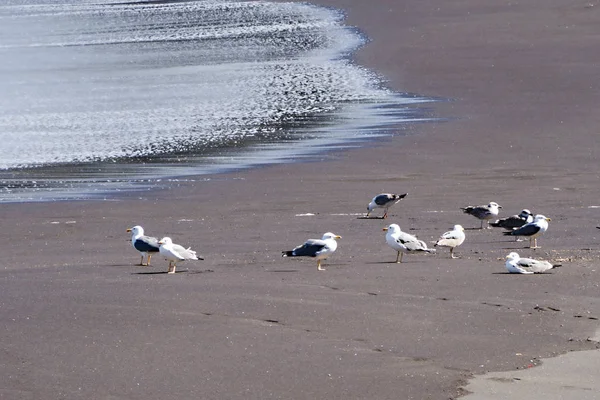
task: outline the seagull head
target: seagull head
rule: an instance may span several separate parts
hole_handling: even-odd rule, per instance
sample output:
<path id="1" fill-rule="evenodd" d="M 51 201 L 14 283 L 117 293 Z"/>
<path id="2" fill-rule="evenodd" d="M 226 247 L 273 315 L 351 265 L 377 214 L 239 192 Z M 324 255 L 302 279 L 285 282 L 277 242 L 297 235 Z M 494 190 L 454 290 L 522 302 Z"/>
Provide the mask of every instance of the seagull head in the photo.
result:
<path id="1" fill-rule="evenodd" d="M 507 260 L 511 260 L 511 261 L 520 259 L 520 258 L 519 254 L 515 252 L 510 252 L 506 257 Z"/>
<path id="2" fill-rule="evenodd" d="M 458 231 L 464 231 L 464 229 L 461 225 L 457 224 L 456 226 L 455 224 L 453 230 Z"/>
<path id="3" fill-rule="evenodd" d="M 142 227 L 138 225 L 135 226 L 131 228 L 129 228 L 125 231 L 129 232 L 133 232 L 134 235 L 143 235 L 144 231 Z"/>
<path id="4" fill-rule="evenodd" d="M 539 220 L 551 221 L 551 219 L 547 217 L 546 217 L 543 215 L 539 214 L 534 217 L 534 221 L 541 221 Z"/>
<path id="5" fill-rule="evenodd" d="M 331 232 L 327 232 L 322 236 L 322 240 L 334 239 L 341 239 L 342 237 Z"/>
<path id="6" fill-rule="evenodd" d="M 519 216 L 523 218 L 527 218 L 529 216 L 533 214 L 528 209 L 524 209 L 520 212 Z"/>
<path id="7" fill-rule="evenodd" d="M 158 244 L 163 245 L 167 245 L 172 244 L 172 239 L 169 237 L 163 237 L 158 243 Z"/>
<path id="8" fill-rule="evenodd" d="M 395 224 L 390 224 L 390 225 L 384 228 L 383 227 L 383 231 L 389 231 L 389 233 L 393 234 L 401 231 L 399 225 Z"/>
<path id="9" fill-rule="evenodd" d="M 494 202 L 490 202 L 488 205 L 489 208 L 501 208 L 503 207 L 498 204 L 499 203 Z"/>

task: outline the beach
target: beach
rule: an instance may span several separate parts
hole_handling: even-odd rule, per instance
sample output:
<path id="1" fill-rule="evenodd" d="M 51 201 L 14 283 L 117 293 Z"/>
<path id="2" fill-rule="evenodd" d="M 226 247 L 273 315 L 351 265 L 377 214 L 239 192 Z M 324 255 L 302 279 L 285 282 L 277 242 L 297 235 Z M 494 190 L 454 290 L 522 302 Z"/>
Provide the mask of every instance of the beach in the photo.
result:
<path id="1" fill-rule="evenodd" d="M 317 4 L 346 10 L 348 22 L 371 39 L 354 57 L 356 62 L 383 75 L 392 89 L 448 100 L 427 104 L 429 114 L 442 121 L 399 126 L 397 135 L 351 150 L 331 151 L 310 162 L 279 165 L 183 180 L 161 189 L 128 193 L 102 201 L 2 204 L 0 215 L 5 227 L 0 233 L 2 330 L 0 399 L 78 398 L 144 399 L 191 398 L 264 399 L 274 398 L 415 399 L 444 399 L 460 397 L 470 377 L 492 371 L 532 370 L 545 359 L 572 351 L 597 349 L 596 332 L 600 315 L 598 288 L 600 202 L 598 198 L 599 104 L 598 4 L 588 2 L 530 1 L 492 6 L 471 0 L 449 2 L 321 0 Z M 553 219 L 535 251 L 502 235 L 499 229 L 478 230 L 479 221 L 461 212 L 460 207 L 492 202 L 502 205 L 501 216 L 516 214 L 524 207 Z M 167 262 L 155 255 L 150 267 L 141 267 L 125 230 L 139 223 L 149 235 L 171 236 L 175 242 L 196 249 L 206 260 L 180 264 L 175 275 L 166 275 Z M 392 222 L 430 244 L 456 223 L 465 226 L 467 239 L 455 252 L 461 259 L 452 260 L 444 248 L 433 254 L 406 255 L 402 264 L 394 264 L 396 253 L 386 245 L 382 228 Z M 327 271 L 317 271 L 314 260 L 283 259 L 280 253 L 328 231 L 341 235 L 337 252 L 323 263 Z M 510 252 L 561 262 L 562 267 L 545 274 L 528 276 L 505 274 L 504 258 Z M 372 196 L 385 191 L 409 194 L 391 210 L 387 220 L 360 218 Z"/>

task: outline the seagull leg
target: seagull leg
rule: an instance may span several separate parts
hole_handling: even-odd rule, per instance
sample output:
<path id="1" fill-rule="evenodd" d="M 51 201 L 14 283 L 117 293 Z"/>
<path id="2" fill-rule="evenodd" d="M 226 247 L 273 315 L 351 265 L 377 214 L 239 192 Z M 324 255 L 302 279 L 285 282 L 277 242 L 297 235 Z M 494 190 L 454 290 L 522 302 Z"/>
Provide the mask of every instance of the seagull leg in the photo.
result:
<path id="1" fill-rule="evenodd" d="M 321 265 L 321 260 L 319 260 L 321 259 L 317 260 L 317 269 L 320 271 L 324 271 L 325 269 L 326 268 L 322 268 Z"/>
<path id="2" fill-rule="evenodd" d="M 146 266 L 149 266 L 150 264 L 151 254 L 148 253 L 147 259 Z"/>
<path id="3" fill-rule="evenodd" d="M 450 250 L 450 254 L 452 259 L 456 259 L 460 257 L 458 257 L 454 256 L 454 248 L 451 247 Z"/>
<path id="4" fill-rule="evenodd" d="M 397 256 L 396 263 L 402 263 L 403 253 L 404 252 L 398 251 L 397 252 Z"/>
<path id="5" fill-rule="evenodd" d="M 139 265 L 144 266 L 143 259 L 144 261 L 144 256 L 142 253 L 141 258 L 141 260 Z"/>
<path id="6" fill-rule="evenodd" d="M 481 220 L 480 230 L 481 229 L 483 229 L 483 220 Z"/>
<path id="7" fill-rule="evenodd" d="M 383 216 L 383 219 L 386 219 L 387 217 L 387 211 L 389 210 L 385 209 Z"/>
<path id="8" fill-rule="evenodd" d="M 169 267 L 168 274 L 174 274 L 175 272 L 176 266 L 174 262 L 170 261 L 169 263 Z"/>

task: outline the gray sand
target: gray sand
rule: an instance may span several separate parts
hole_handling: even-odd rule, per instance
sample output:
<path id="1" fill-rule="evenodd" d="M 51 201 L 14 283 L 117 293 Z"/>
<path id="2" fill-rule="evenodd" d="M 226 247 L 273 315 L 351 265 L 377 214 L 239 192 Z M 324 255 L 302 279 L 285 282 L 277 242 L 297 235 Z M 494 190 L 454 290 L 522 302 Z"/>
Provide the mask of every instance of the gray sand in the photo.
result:
<path id="1" fill-rule="evenodd" d="M 393 399 L 455 399 L 472 374 L 514 370 L 569 351 L 595 349 L 598 343 L 586 340 L 596 332 L 600 316 L 599 261 L 598 138 L 600 91 L 594 86 L 600 79 L 596 7 L 557 1 L 529 1 L 490 6 L 474 0 L 450 2 L 323 0 L 323 4 L 347 9 L 349 23 L 358 25 L 374 40 L 355 56 L 360 63 L 384 73 L 395 89 L 453 98 L 452 102 L 435 104 L 431 115 L 453 118 L 448 123 L 412 125 L 392 139 L 368 148 L 324 155 L 323 162 L 277 166 L 213 177 L 210 181 L 185 182 L 166 190 L 126 195 L 114 202 L 101 201 L 3 205 L 0 209 L 0 317 L 0 396 L 5 398 L 124 399 L 207 398 L 246 399 L 288 398 Z M 462 205 L 497 201 L 508 216 L 526 207 L 554 220 L 534 252 L 494 231 L 468 229 L 480 223 L 458 210 Z M 400 266 L 390 262 L 396 257 L 384 242 L 382 226 L 393 222 L 429 243 L 457 223 L 466 227 L 467 241 L 456 251 L 461 260 L 450 260 L 444 251 L 434 255 L 408 255 Z M 132 249 L 125 228 L 141 223 L 149 235 L 169 235 L 177 242 L 198 249 L 206 261 L 183 264 L 174 276 L 166 274 L 166 263 L 157 256 L 149 268 L 136 266 L 140 256 Z M 343 236 L 336 254 L 317 273 L 314 261 L 281 258 L 281 251 L 330 230 Z M 522 255 L 563 262 L 563 268 L 534 277 L 506 275 L 502 258 L 515 249 Z M 364 212 L 372 195 L 388 191 L 409 192 L 409 196 L 391 210 L 387 221 L 357 219 L 353 213 Z"/>

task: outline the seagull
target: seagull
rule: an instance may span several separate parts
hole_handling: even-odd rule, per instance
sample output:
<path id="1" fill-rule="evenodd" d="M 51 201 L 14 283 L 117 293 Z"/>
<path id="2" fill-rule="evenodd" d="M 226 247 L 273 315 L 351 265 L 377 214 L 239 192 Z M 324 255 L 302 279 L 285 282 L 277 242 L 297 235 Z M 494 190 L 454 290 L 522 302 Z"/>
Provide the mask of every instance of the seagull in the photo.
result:
<path id="1" fill-rule="evenodd" d="M 158 242 L 160 245 L 160 254 L 165 257 L 166 260 L 169 260 L 169 265 L 168 274 L 174 274 L 176 269 L 176 262 L 182 262 L 188 260 L 205 260 L 201 257 L 198 257 L 195 251 L 188 247 L 187 249 L 180 245 L 173 243 L 171 237 L 164 237 Z"/>
<path id="2" fill-rule="evenodd" d="M 391 224 L 387 227 L 383 228 L 383 231 L 387 231 L 386 237 L 386 241 L 390 247 L 397 251 L 397 256 L 396 263 L 402 263 L 402 258 L 404 253 L 417 252 L 425 252 L 432 253 L 436 251 L 435 249 L 428 249 L 426 243 L 418 239 L 414 236 L 402 231 L 398 224 Z"/>
<path id="3" fill-rule="evenodd" d="M 303 244 L 294 248 L 292 251 L 282 251 L 282 257 L 312 257 L 317 259 L 317 268 L 320 272 L 325 269 L 321 267 L 321 260 L 326 259 L 337 250 L 337 239 L 341 239 L 341 236 L 335 234 L 330 232 L 328 232 L 323 235 L 321 239 L 309 239 Z"/>
<path id="4" fill-rule="evenodd" d="M 376 208 L 384 208 L 383 220 L 387 217 L 388 209 L 393 205 L 400 201 L 402 199 L 407 196 L 407 193 L 401 194 L 397 194 L 383 193 L 374 197 L 368 205 L 368 211 L 366 217 L 369 217 L 370 213 Z"/>
<path id="5" fill-rule="evenodd" d="M 453 230 L 443 233 L 435 244 L 434 246 L 450 247 L 450 254 L 452 259 L 459 258 L 454 256 L 454 248 L 460 246 L 464 242 L 465 238 L 464 228 L 460 225 L 454 225 Z"/>
<path id="6" fill-rule="evenodd" d="M 534 217 L 533 222 L 528 223 L 523 226 L 522 227 L 512 231 L 504 232 L 504 235 L 521 236 L 525 236 L 529 238 L 530 242 L 530 248 L 538 248 L 537 243 L 537 237 L 544 233 L 548 228 L 548 221 L 551 221 L 551 219 L 539 214 Z M 533 240 L 533 246 L 531 245 Z"/>
<path id="7" fill-rule="evenodd" d="M 499 227 L 503 228 L 507 230 L 513 230 L 533 221 L 533 214 L 527 209 L 523 209 L 519 215 L 514 215 L 494 221 L 489 223 L 490 226 L 495 227 Z M 521 241 L 517 236 L 516 241 Z"/>
<path id="8" fill-rule="evenodd" d="M 481 220 L 481 225 L 480 229 L 483 229 L 483 223 L 486 219 L 488 221 L 494 218 L 498 215 L 500 206 L 496 202 L 491 202 L 486 206 L 483 205 L 479 206 L 470 206 L 462 207 L 461 209 L 465 213 L 473 216 Z"/>
<path id="9" fill-rule="evenodd" d="M 554 264 L 554 265 L 547 261 L 531 259 L 529 258 L 521 258 L 517 252 L 511 252 L 506 258 L 505 266 L 507 270 L 511 273 L 530 274 L 538 273 L 542 273 L 553 268 L 561 267 L 561 264 Z"/>
<path id="10" fill-rule="evenodd" d="M 157 238 L 144 235 L 144 229 L 138 225 L 133 227 L 126 230 L 128 232 L 133 232 L 131 241 L 133 246 L 136 250 L 140 252 L 141 257 L 140 266 L 149 266 L 152 253 L 156 253 L 159 252 L 159 246 Z M 145 254 L 147 257 L 147 262 L 143 263 Z"/>
<path id="11" fill-rule="evenodd" d="M 527 209 L 523 209 L 518 215 L 514 215 L 494 221 L 489 223 L 490 226 L 495 227 L 499 227 L 503 228 L 507 230 L 512 230 L 516 228 L 519 228 L 528 223 L 533 221 L 533 216 L 531 212 Z"/>

